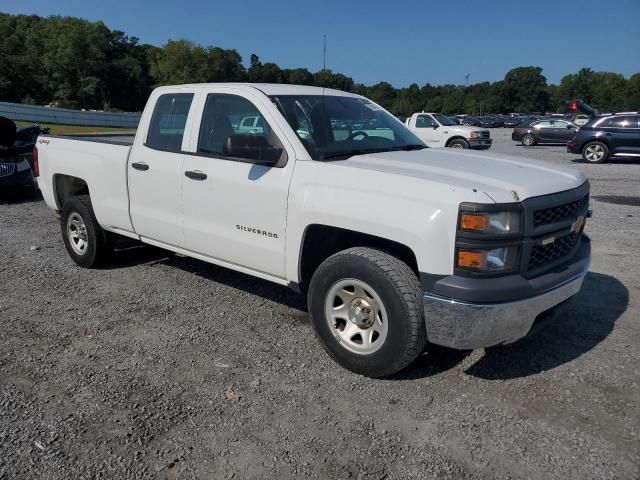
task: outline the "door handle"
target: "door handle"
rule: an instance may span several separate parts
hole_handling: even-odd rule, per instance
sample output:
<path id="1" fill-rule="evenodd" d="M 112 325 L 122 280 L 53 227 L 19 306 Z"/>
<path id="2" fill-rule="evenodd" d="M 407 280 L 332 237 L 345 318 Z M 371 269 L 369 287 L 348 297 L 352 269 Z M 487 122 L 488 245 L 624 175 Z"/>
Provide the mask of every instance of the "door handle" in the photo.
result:
<path id="1" fill-rule="evenodd" d="M 185 171 L 185 176 L 191 179 L 201 181 L 207 179 L 207 175 L 205 173 L 198 171 Z"/>
<path id="2" fill-rule="evenodd" d="M 137 169 L 135 170 L 145 171 L 149 169 L 149 165 L 145 163 L 141 162 L 135 162 L 131 164 L 132 168 Z"/>

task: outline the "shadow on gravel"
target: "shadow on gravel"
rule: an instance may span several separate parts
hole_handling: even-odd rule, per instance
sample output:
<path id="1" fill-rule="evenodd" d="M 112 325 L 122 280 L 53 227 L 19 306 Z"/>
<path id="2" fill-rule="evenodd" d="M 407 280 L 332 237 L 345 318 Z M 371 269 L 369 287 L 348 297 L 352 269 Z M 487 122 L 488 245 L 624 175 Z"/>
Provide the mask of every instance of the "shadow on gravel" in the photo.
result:
<path id="1" fill-rule="evenodd" d="M 222 284 L 235 289 L 241 290 L 284 305 L 288 307 L 306 312 L 306 303 L 303 296 L 296 293 L 289 288 L 228 269 L 214 265 L 195 259 L 165 253 L 166 258 L 159 262 L 173 268 L 178 268 L 189 273 L 195 274 L 208 280 Z M 307 322 L 309 318 L 305 315 L 296 315 L 296 319 Z"/>
<path id="2" fill-rule="evenodd" d="M 576 157 L 575 159 L 571 160 L 573 164 L 574 163 L 592 165 L 605 165 L 609 164 L 632 165 L 640 165 L 640 161 L 638 158 L 620 157 L 613 157 L 609 158 L 606 162 L 598 164 L 597 163 L 593 164 L 589 162 L 584 161 L 581 157 Z"/>
<path id="3" fill-rule="evenodd" d="M 589 351 L 605 339 L 613 329 L 615 323 L 626 310 L 629 300 L 628 289 L 614 277 L 597 273 L 589 273 L 581 290 L 573 299 L 568 308 L 551 323 L 536 333 L 510 346 L 502 346 L 486 349 L 483 357 L 469 368 L 466 373 L 483 379 L 512 379 L 529 376 L 549 370 L 569 362 Z"/>
<path id="4" fill-rule="evenodd" d="M 429 349 L 415 360 L 410 366 L 394 375 L 385 379 L 390 380 L 415 380 L 439 374 L 449 370 L 457 366 L 467 357 L 473 352 L 471 351 L 464 351 L 431 345 Z"/>
<path id="5" fill-rule="evenodd" d="M 34 193 L 30 192 L 26 193 L 18 193 L 14 194 L 0 193 L 0 205 L 7 204 L 15 205 L 24 204 L 34 203 L 44 201 L 41 193 L 39 190 Z"/>

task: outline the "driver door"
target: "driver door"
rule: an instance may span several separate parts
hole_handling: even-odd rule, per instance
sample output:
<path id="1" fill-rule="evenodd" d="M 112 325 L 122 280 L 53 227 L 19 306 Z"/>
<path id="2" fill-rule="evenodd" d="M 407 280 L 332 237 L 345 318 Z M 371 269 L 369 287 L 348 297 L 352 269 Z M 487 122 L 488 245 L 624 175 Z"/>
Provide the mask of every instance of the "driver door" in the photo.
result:
<path id="1" fill-rule="evenodd" d="M 416 117 L 415 126 L 415 132 L 419 137 L 422 140 L 430 147 L 435 147 L 442 146 L 442 136 L 439 131 L 440 125 L 431 115 L 425 114 L 421 114 Z"/>
<path id="2" fill-rule="evenodd" d="M 261 104 L 262 99 L 245 92 L 229 88 L 220 87 L 202 91 L 199 101 L 199 128 L 194 128 L 182 170 L 182 189 L 185 242 L 189 250 L 207 257 L 284 279 L 285 266 L 284 257 L 288 189 L 293 170 L 295 155 L 275 121 Z M 231 153 L 229 147 L 232 138 L 250 138 L 282 150 L 279 163 L 269 165 L 254 160 L 240 152 Z M 253 117 L 251 131 L 246 131 L 246 125 L 248 117 Z"/>

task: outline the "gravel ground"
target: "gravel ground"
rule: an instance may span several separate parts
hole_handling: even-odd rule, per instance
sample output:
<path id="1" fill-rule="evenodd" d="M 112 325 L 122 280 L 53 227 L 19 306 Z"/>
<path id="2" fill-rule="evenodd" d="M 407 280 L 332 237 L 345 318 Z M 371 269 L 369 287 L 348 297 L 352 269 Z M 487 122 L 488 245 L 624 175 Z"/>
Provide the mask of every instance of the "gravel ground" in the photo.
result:
<path id="1" fill-rule="evenodd" d="M 594 215 L 586 227 L 593 240 L 593 261 L 590 273 L 571 313 L 559 322 L 513 346 L 467 352 L 440 350 L 427 353 L 406 371 L 392 379 L 374 380 L 353 375 L 335 365 L 315 341 L 302 299 L 286 289 L 198 261 L 143 247 L 122 253 L 114 268 L 95 271 L 74 267 L 63 248 L 58 223 L 40 200 L 0 204 L 0 438 L 0 478 L 23 479 L 113 478 L 158 479 L 209 478 L 325 478 L 354 479 L 463 478 L 638 478 L 640 474 L 640 304 L 640 167 L 640 161 L 587 166 L 560 146 L 524 148 L 510 141 L 510 130 L 493 130 L 494 152 L 541 158 L 584 171 L 591 180 Z"/>

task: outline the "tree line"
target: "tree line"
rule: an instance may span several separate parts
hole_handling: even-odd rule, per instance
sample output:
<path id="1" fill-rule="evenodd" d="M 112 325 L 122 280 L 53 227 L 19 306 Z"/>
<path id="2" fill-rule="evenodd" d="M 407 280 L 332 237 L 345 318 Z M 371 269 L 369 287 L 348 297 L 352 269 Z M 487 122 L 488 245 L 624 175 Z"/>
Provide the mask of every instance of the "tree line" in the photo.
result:
<path id="1" fill-rule="evenodd" d="M 384 81 L 370 86 L 355 82 L 352 78 L 328 69 L 312 72 L 305 68 L 285 69 L 272 62 L 263 63 L 257 55 L 251 55 L 249 65 L 245 66 L 242 58 L 236 50 L 196 44 L 187 40 L 170 40 L 161 47 L 140 43 L 138 38 L 109 28 L 102 22 L 91 22 L 80 18 L 53 16 L 45 18 L 33 15 L 0 14 L 0 100 L 33 104 L 52 104 L 64 107 L 121 111 L 141 111 L 153 87 L 170 84 L 233 81 L 284 83 L 321 86 L 354 92 L 370 98 L 397 115 L 408 115 L 416 111 L 438 111 L 448 114 L 564 111 L 564 100 L 580 98 L 601 111 L 640 110 L 640 72 L 628 78 L 613 72 L 598 72 L 585 68 L 563 77 L 558 85 L 547 83 L 542 68 L 534 66 L 517 67 L 507 72 L 503 80 L 465 85 L 419 85 L 415 83 L 401 89 Z"/>

